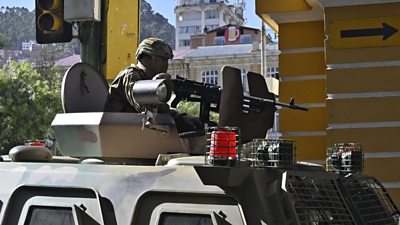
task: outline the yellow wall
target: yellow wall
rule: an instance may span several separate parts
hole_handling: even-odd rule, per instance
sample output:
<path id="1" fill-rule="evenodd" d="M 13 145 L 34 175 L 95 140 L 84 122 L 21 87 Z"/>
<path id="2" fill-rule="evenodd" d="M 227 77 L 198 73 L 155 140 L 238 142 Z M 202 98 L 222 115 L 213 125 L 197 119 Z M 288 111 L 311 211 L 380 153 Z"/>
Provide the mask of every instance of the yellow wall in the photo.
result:
<path id="1" fill-rule="evenodd" d="M 117 1 L 108 1 L 108 3 L 106 33 L 106 53 L 105 62 L 103 62 L 103 66 L 107 80 L 113 80 L 121 69 L 135 62 L 135 53 L 137 48 L 139 37 L 139 0 L 119 0 Z"/>
<path id="2" fill-rule="evenodd" d="M 291 96 L 295 98 L 296 102 L 323 102 L 326 97 L 326 93 L 325 86 L 327 81 L 320 79 L 318 80 L 302 80 L 298 81 L 282 82 L 280 86 L 281 92 L 286 92 L 280 96 L 280 100 L 284 102 L 288 102 Z"/>
<path id="3" fill-rule="evenodd" d="M 343 93 L 372 92 L 378 92 L 383 90 L 388 91 L 395 91 L 400 90 L 400 75 L 399 77 L 400 66 L 389 66 L 385 67 L 380 67 L 358 68 L 348 68 L 331 70 L 327 70 L 326 73 L 327 77 L 329 77 L 329 81 L 327 84 L 327 89 L 329 89 L 330 93 Z M 343 85 L 346 83 L 344 82 L 352 84 L 350 85 Z"/>
<path id="4" fill-rule="evenodd" d="M 398 140 L 400 136 L 400 127 L 373 127 L 369 128 L 363 128 L 341 129 L 332 129 L 327 131 L 328 138 L 327 142 L 328 146 L 332 146 L 336 143 L 347 143 L 351 142 L 362 143 L 363 151 L 367 153 L 372 152 L 396 152 L 400 147 L 400 142 L 396 140 Z M 394 168 L 399 168 L 396 164 Z"/>
<path id="5" fill-rule="evenodd" d="M 300 11 L 312 9 L 311 8 L 304 0 L 290 0 L 290 2 L 285 2 L 283 5 L 282 0 L 269 0 L 267 1 L 256 1 L 256 5 L 257 13 L 261 12 L 264 13 L 270 13 L 289 12 Z"/>
<path id="6" fill-rule="evenodd" d="M 303 136 L 292 136 L 288 135 L 284 137 L 286 139 L 295 141 L 296 145 L 296 160 L 303 161 L 311 161 L 315 160 L 320 161 L 325 159 L 326 157 L 326 151 L 321 151 L 321 149 L 325 149 L 326 143 L 326 139 L 325 135 L 317 135 L 313 136 L 309 135 Z"/>
<path id="7" fill-rule="evenodd" d="M 328 114 L 327 118 L 329 123 L 352 123 L 375 122 L 385 122 L 398 121 L 400 113 L 400 95 L 395 97 L 364 97 L 352 99 L 331 99 L 327 101 Z"/>
<path id="8" fill-rule="evenodd" d="M 285 50 L 287 50 L 283 44 L 280 44 L 280 50 L 283 51 L 279 57 L 280 67 L 280 74 L 285 74 L 286 77 L 293 76 L 303 76 L 316 75 L 320 75 L 325 73 L 325 63 L 324 54 L 323 50 L 319 52 L 286 53 Z M 284 28 L 279 28 L 282 29 Z"/>
<path id="9" fill-rule="evenodd" d="M 323 21 L 313 21 L 303 22 L 299 21 L 292 23 L 283 23 L 279 25 L 281 30 L 279 32 L 279 44 L 285 49 L 294 49 L 316 47 L 324 47 L 324 36 L 323 38 L 324 30 Z M 301 37 L 301 41 L 293 41 L 293 37 Z"/>

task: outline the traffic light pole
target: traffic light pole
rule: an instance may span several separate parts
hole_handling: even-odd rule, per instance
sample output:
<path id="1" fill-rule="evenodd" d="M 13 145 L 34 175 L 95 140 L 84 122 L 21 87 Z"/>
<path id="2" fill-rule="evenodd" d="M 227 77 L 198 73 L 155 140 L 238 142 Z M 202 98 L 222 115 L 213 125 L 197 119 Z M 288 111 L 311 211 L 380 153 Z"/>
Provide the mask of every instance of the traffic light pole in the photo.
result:
<path id="1" fill-rule="evenodd" d="M 99 71 L 101 71 L 100 59 L 101 51 L 100 45 L 101 37 L 101 23 L 93 22 L 84 22 L 80 24 L 80 32 L 79 37 L 80 35 L 81 49 L 81 61 L 87 63 L 91 65 Z"/>
<path id="2" fill-rule="evenodd" d="M 101 0 L 101 17 L 100 22 L 88 22 L 80 24 L 80 29 L 82 33 L 80 36 L 81 46 L 81 61 L 87 63 L 91 65 L 99 71 L 102 75 L 106 77 L 106 73 L 104 65 L 107 59 L 106 58 L 107 53 L 106 50 L 106 46 L 107 34 L 106 30 L 107 22 L 108 4 L 109 4 L 108 0 Z"/>

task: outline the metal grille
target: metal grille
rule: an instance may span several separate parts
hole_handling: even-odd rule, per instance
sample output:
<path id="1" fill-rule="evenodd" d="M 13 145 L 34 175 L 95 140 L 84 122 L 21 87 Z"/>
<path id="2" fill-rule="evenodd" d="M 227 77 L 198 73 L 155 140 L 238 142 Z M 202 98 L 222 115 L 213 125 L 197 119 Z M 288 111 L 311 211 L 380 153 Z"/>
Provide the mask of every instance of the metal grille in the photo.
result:
<path id="1" fill-rule="evenodd" d="M 326 224 L 327 225 L 354 225 L 353 220 L 335 185 L 333 180 L 318 178 L 314 178 L 295 176 L 289 176 L 287 182 L 287 189 L 294 201 L 294 207 L 298 218 L 299 224 L 308 225 Z"/>
<path id="2" fill-rule="evenodd" d="M 398 225 L 400 212 L 391 199 L 387 191 L 375 178 L 371 177 L 360 177 L 360 179 L 346 179 L 342 178 L 341 181 L 345 191 L 351 199 L 352 203 L 360 216 L 363 224 L 370 225 Z"/>
<path id="3" fill-rule="evenodd" d="M 252 140 L 252 156 L 253 160 L 252 167 L 262 167 L 283 168 L 289 168 L 294 165 L 295 157 L 295 142 L 288 140 L 259 139 Z"/>

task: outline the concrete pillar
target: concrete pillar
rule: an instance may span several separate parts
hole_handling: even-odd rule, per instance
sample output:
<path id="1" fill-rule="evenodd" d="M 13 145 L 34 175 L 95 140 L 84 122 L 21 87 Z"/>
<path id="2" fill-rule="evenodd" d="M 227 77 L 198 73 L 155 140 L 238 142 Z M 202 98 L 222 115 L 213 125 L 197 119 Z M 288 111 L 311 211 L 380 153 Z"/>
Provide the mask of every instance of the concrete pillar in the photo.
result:
<path id="1" fill-rule="evenodd" d="M 256 12 L 266 22 L 279 34 L 279 49 L 281 53 L 279 57 L 279 73 L 281 80 L 279 88 L 279 100 L 283 102 L 289 102 L 291 97 L 295 98 L 297 104 L 305 106 L 309 108 L 309 112 L 298 111 L 283 109 L 279 110 L 279 115 L 280 131 L 283 135 L 282 139 L 288 139 L 296 141 L 296 152 L 298 160 L 317 162 L 323 163 L 326 157 L 326 105 L 325 101 L 326 97 L 325 86 L 326 82 L 324 52 L 324 28 L 323 15 L 321 8 L 315 3 L 311 5 L 302 0 L 285 1 L 284 3 L 278 0 L 262 0 L 256 1 Z"/>
<path id="2" fill-rule="evenodd" d="M 297 148 L 297 159 L 301 160 L 323 162 L 326 157 L 326 106 L 325 101 L 326 97 L 325 86 L 326 78 L 325 80 L 324 41 L 324 36 L 323 21 L 305 21 L 297 22 L 283 23 L 279 25 L 280 38 L 279 43 L 279 48 L 281 52 L 279 59 L 279 69 L 281 81 L 279 99 L 283 102 L 288 102 L 293 97 L 297 103 L 308 107 L 309 111 L 307 112 L 284 109 L 280 109 L 280 131 L 285 139 L 295 140 Z M 301 37 L 302 40 L 293 41 L 293 37 Z"/>

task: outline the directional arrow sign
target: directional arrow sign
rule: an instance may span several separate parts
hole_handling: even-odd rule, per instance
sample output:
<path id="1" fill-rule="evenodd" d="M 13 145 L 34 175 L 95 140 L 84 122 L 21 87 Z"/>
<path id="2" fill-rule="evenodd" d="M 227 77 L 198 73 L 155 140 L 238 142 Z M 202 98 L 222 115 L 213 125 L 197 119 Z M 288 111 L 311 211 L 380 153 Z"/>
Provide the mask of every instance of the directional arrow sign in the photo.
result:
<path id="1" fill-rule="evenodd" d="M 331 31 L 330 40 L 331 47 L 336 48 L 348 48 L 371 47 L 385 46 L 396 45 L 400 45 L 400 19 L 399 15 L 394 17 L 382 17 L 372 18 L 350 19 L 334 21 L 331 23 L 330 30 Z"/>
<path id="2" fill-rule="evenodd" d="M 382 27 L 380 28 L 359 29 L 343 30 L 341 32 L 341 38 L 345 38 L 362 37 L 381 36 L 383 36 L 383 40 L 386 40 L 398 31 L 397 29 L 385 23 L 382 23 Z"/>

